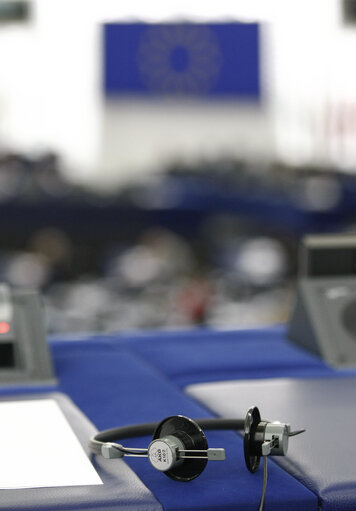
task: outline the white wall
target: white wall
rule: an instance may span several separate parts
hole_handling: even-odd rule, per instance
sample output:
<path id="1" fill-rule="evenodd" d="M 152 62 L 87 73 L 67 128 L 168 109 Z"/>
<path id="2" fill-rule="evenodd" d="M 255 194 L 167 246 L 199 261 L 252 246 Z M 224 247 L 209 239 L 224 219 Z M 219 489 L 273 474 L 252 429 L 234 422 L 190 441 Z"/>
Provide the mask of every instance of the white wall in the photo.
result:
<path id="1" fill-rule="evenodd" d="M 356 47 L 356 30 L 341 28 L 338 0 L 321 0 L 290 2 L 279 0 L 199 2 L 181 1 L 178 9 L 159 0 L 121 2 L 106 0 L 89 1 L 73 0 L 34 0 L 33 22 L 26 25 L 0 26 L 0 144 L 30 151 L 35 146 L 48 146 L 62 153 L 75 179 L 96 179 L 100 169 L 100 179 L 124 180 L 179 155 L 189 159 L 208 154 L 215 156 L 224 150 L 267 158 L 279 156 L 294 162 L 334 160 L 348 166 L 356 163 L 356 151 L 353 143 L 356 127 L 353 117 L 344 113 L 356 110 L 356 72 L 352 62 Z M 152 21 L 170 20 L 177 17 L 201 21 L 226 19 L 269 22 L 264 38 L 264 66 L 263 75 L 268 101 L 262 111 L 244 106 L 191 104 L 179 108 L 173 103 L 157 106 L 142 102 L 133 104 L 117 103 L 109 108 L 101 95 L 100 24 L 106 21 L 137 19 Z M 346 127 L 340 133 L 340 117 Z"/>
<path id="2" fill-rule="evenodd" d="M 99 50 L 96 39 L 96 16 L 93 8 L 86 8 L 82 2 L 63 0 L 34 0 L 33 5 L 33 16 L 30 24 L 19 26 L 11 25 L 0 27 L 0 53 L 6 56 L 0 81 L 0 104 L 7 104 L 0 114 L 0 133 L 2 142 L 19 149 L 30 150 L 34 147 L 50 147 L 62 154 L 68 164 L 80 176 L 84 176 L 96 169 L 99 150 L 100 116 L 98 73 Z"/>
<path id="3" fill-rule="evenodd" d="M 274 109 L 276 136 L 276 154 L 286 161 L 296 164 L 313 163 L 324 165 L 333 164 L 352 171 L 356 166 L 356 68 L 353 64 L 356 47 L 356 27 L 347 27 L 342 22 L 341 0 L 330 0 L 326 2 L 313 1 L 303 8 L 293 9 L 290 19 L 285 23 L 276 23 L 272 32 L 274 53 Z"/>
<path id="4" fill-rule="evenodd" d="M 108 106 L 105 110 L 105 119 L 103 125 L 102 179 L 115 175 L 115 180 L 127 180 L 143 175 L 146 169 L 158 170 L 173 161 L 186 163 L 205 160 L 215 160 L 223 156 L 247 157 L 259 159 L 270 158 L 273 154 L 274 143 L 271 119 L 267 108 L 262 109 L 252 105 L 242 105 L 226 102 L 217 105 L 201 102 L 166 102 L 162 103 L 142 102 L 131 105 L 124 102 L 117 102 Z"/>

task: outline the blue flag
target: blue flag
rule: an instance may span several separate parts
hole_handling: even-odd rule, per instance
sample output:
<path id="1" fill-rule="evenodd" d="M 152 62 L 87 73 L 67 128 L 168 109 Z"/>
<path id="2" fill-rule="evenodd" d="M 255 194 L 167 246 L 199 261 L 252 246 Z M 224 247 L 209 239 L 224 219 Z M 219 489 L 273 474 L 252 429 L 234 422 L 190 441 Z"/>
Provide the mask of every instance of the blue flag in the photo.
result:
<path id="1" fill-rule="evenodd" d="M 259 48 L 259 24 L 229 23 L 199 24 L 195 23 L 150 24 L 140 23 L 112 23 L 104 25 L 104 89 L 107 95 L 175 95 L 227 97 L 231 96 L 244 99 L 260 99 Z"/>

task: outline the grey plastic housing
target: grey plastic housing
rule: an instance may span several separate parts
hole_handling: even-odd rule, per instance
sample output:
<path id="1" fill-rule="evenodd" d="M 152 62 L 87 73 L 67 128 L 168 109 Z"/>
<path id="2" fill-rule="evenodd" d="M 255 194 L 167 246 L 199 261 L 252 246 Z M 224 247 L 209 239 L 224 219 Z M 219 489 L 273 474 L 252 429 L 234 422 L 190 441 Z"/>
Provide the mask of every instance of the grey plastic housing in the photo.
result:
<path id="1" fill-rule="evenodd" d="M 51 384 L 55 383 L 53 368 L 45 333 L 44 312 L 40 296 L 36 291 L 10 291 L 10 297 L 12 313 L 9 323 L 11 327 L 9 333 L 0 333 L 0 385 L 25 384 Z"/>
<path id="2" fill-rule="evenodd" d="M 352 276 L 356 277 L 356 238 L 355 234 L 319 234 L 315 235 L 309 235 L 304 237 L 300 245 L 299 256 L 299 277 L 324 277 L 326 278 L 338 275 L 341 276 Z"/>
<path id="3" fill-rule="evenodd" d="M 332 366 L 339 367 L 351 367 L 356 366 L 356 277 L 351 276 L 347 277 L 338 277 L 326 278 L 322 277 L 302 278 L 298 283 L 296 300 L 290 323 L 288 337 L 296 344 L 319 356 Z"/>

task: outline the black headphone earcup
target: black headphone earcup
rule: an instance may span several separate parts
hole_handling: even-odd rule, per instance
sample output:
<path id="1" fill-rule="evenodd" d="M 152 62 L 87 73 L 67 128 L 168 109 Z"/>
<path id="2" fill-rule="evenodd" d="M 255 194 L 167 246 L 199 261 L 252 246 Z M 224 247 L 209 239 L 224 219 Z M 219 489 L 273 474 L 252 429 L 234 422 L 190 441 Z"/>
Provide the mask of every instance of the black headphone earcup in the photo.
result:
<path id="1" fill-rule="evenodd" d="M 181 415 L 168 417 L 159 423 L 153 435 L 153 440 L 159 439 L 164 437 L 171 436 L 176 437 L 185 448 L 183 449 L 204 451 L 208 449 L 208 444 L 204 433 L 200 426 L 192 419 Z M 169 477 L 178 481 L 189 481 L 199 476 L 205 468 L 208 460 L 201 455 L 201 459 L 199 459 L 199 453 L 197 453 L 195 458 L 189 459 L 181 459 L 180 463 L 164 473 Z"/>
<path id="2" fill-rule="evenodd" d="M 249 471 L 252 473 L 256 472 L 258 468 L 260 463 L 261 453 L 257 451 L 256 446 L 256 442 L 255 438 L 256 432 L 258 426 L 261 422 L 261 418 L 260 413 L 257 407 L 251 407 L 246 414 L 244 430 L 244 456 L 246 465 Z"/>

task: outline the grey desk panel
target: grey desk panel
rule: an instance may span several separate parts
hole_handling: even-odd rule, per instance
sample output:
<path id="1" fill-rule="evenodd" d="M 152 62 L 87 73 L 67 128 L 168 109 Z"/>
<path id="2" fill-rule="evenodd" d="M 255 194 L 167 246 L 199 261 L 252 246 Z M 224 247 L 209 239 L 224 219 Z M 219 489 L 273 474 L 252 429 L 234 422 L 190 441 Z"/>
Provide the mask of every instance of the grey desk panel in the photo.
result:
<path id="1" fill-rule="evenodd" d="M 356 510 L 356 378 L 344 378 L 299 380 L 282 379 L 235 381 L 192 385 L 186 388 L 187 393 L 221 416 L 243 417 L 250 406 L 258 405 L 263 419 L 276 420 L 290 423 L 293 429 L 306 428 L 306 433 L 290 439 L 288 455 L 284 457 L 275 457 L 274 460 L 319 496 L 325 510 Z"/>
<path id="2" fill-rule="evenodd" d="M 153 495 L 122 459 L 107 460 L 99 456 L 92 455 L 92 461 L 104 484 L 103 485 L 85 486 L 61 487 L 0 490 L 0 510 L 7 510 L 26 511 L 30 510 L 57 511 L 82 510 L 108 511 L 112 510 L 129 511 L 162 511 L 162 507 Z M 27 399 L 55 399 L 60 407 L 87 454 L 91 456 L 87 445 L 89 437 L 96 433 L 95 427 L 66 395 L 58 393 L 36 395 L 27 395 L 2 399 L 2 400 Z M 68 463 L 70 463 L 70 452 L 68 452 Z M 53 442 L 57 441 L 53 437 Z"/>

